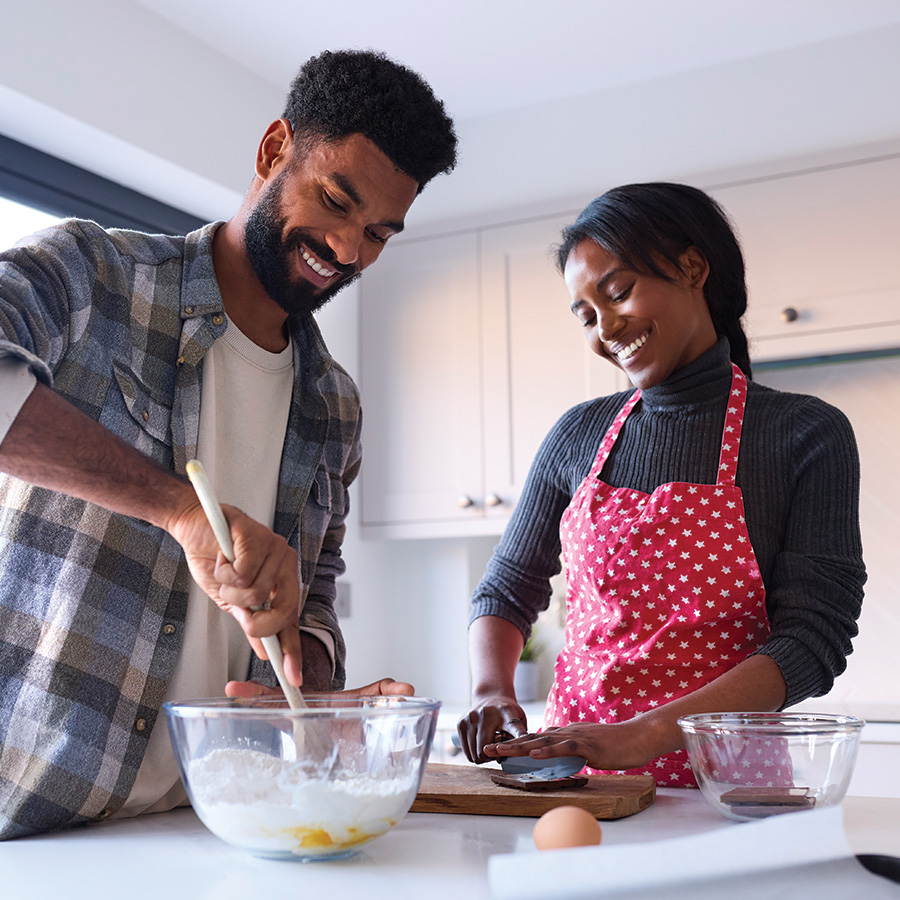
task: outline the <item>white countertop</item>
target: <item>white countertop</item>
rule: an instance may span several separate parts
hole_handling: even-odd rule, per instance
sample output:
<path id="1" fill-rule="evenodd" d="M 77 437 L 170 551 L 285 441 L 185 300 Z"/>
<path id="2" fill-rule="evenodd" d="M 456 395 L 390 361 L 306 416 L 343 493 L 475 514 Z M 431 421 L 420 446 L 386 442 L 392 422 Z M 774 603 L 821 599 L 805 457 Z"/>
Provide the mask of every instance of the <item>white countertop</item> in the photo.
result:
<path id="1" fill-rule="evenodd" d="M 247 900 L 253 898 L 317 897 L 326 900 L 422 897 L 431 900 L 490 900 L 487 872 L 488 859 L 494 854 L 535 851 L 531 839 L 534 818 L 421 814 L 409 814 L 394 830 L 365 846 L 349 860 L 309 863 L 259 860 L 227 845 L 210 833 L 189 808 L 172 812 L 98 824 L 0 844 L 0 896 L 5 900 L 75 900 L 121 896 L 134 900 Z M 724 828 L 741 828 L 712 810 L 697 790 L 660 789 L 653 806 L 627 819 L 603 822 L 604 844 L 646 842 Z M 844 827 L 854 852 L 900 856 L 900 799 L 849 797 L 844 800 Z M 878 879 L 883 886 L 900 898 L 900 886 Z M 768 890 L 753 897 L 782 896 Z M 671 896 L 684 896 L 683 888 Z"/>

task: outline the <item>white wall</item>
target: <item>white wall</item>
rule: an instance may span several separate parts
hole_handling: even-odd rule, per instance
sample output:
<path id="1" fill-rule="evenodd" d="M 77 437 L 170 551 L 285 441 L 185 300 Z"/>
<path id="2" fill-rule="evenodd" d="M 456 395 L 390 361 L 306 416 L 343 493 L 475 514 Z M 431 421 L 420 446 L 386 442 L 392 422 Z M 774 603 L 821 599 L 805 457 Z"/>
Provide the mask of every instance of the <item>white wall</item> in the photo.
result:
<path id="1" fill-rule="evenodd" d="M 255 149 L 268 123 L 280 115 L 287 86 L 282 92 L 128 0 L 80 0 L 76 3 L 53 0 L 30 0 L 26 3 L 4 3 L 0 35 L 0 132 L 160 199 L 210 219 L 231 215 L 252 176 Z"/>
<path id="2" fill-rule="evenodd" d="M 895 97 L 900 78 L 900 27 L 892 27 L 651 81 L 460 123 L 461 164 L 449 179 L 435 181 L 416 215 L 430 219 L 474 214 L 490 219 L 514 203 L 538 204 L 549 212 L 581 206 L 606 188 L 636 180 L 731 180 L 783 171 L 785 159 L 814 157 L 823 162 L 858 157 L 860 145 L 895 146 L 900 136 L 900 106 Z M 573 198 L 575 203 L 560 203 L 560 198 Z"/>

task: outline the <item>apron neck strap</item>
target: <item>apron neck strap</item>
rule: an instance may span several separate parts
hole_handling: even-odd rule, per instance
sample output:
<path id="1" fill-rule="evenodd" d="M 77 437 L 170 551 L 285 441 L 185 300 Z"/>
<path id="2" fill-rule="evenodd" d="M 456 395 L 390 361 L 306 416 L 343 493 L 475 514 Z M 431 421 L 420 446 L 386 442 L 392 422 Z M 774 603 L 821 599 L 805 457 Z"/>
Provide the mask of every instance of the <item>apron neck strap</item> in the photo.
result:
<path id="1" fill-rule="evenodd" d="M 736 365 L 732 362 L 732 381 L 726 411 L 716 485 L 733 485 L 735 481 L 747 387 L 746 377 Z M 603 468 L 628 416 L 641 398 L 641 392 L 638 388 L 622 407 L 604 437 L 590 473 L 594 477 L 598 477 Z"/>
<path id="2" fill-rule="evenodd" d="M 717 485 L 734 485 L 738 460 L 744 410 L 746 401 L 747 385 L 746 377 L 736 365 L 732 362 L 732 382 L 726 412 L 717 478 Z"/>

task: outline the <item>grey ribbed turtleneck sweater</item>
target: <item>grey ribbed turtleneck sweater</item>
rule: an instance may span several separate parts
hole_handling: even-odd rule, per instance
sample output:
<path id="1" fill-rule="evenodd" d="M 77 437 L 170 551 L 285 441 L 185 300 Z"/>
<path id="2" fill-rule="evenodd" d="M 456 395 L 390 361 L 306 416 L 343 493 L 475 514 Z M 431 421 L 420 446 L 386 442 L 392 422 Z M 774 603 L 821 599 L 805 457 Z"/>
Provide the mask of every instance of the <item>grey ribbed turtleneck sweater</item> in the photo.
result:
<path id="1" fill-rule="evenodd" d="M 827 692 L 846 664 L 861 607 L 865 577 L 859 527 L 859 459 L 852 428 L 842 412 L 814 397 L 780 392 L 749 382 L 736 482 L 743 495 L 748 532 L 763 576 L 772 634 L 761 650 L 777 662 L 787 683 L 787 706 Z M 527 635 L 538 613 L 547 607 L 550 597 L 549 578 L 560 571 L 558 527 L 561 515 L 593 463 L 605 432 L 631 391 L 583 403 L 564 414 L 541 445 L 513 515 L 473 597 L 471 619 L 492 614 L 512 621 Z M 624 426 L 600 477 L 610 484 L 649 492 L 667 482 L 715 483 L 731 373 L 728 342 L 723 340 L 658 386 L 646 389 Z"/>

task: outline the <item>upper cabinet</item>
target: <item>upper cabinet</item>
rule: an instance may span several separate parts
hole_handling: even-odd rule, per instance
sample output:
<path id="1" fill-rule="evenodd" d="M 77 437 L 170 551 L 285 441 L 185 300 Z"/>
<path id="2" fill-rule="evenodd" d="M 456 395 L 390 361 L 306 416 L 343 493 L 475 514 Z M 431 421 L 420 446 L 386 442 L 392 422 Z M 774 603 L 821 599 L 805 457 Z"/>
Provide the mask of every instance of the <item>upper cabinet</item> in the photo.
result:
<path id="1" fill-rule="evenodd" d="M 569 298 L 551 255 L 561 229 L 574 215 L 393 243 L 360 282 L 360 381 L 365 413 L 363 434 L 365 462 L 361 479 L 361 522 L 364 535 L 384 537 L 444 536 L 500 533 L 519 495 L 533 457 L 544 435 L 566 409 L 593 396 L 625 388 L 624 376 L 609 363 L 592 355 L 569 308 Z"/>
<path id="2" fill-rule="evenodd" d="M 446 536 L 500 533 L 521 492 L 532 459 L 544 435 L 566 409 L 586 399 L 628 388 L 624 374 L 589 352 L 552 255 L 562 227 L 575 219 L 575 213 L 418 239 L 395 240 L 360 282 L 360 386 L 363 394 L 365 463 L 361 480 L 361 525 L 365 535 L 384 537 Z M 736 224 L 746 257 L 750 302 L 745 321 L 755 361 L 900 347 L 900 258 L 897 221 L 900 210 L 900 158 L 889 158 L 798 173 L 712 190 Z"/>
<path id="3" fill-rule="evenodd" d="M 771 360 L 900 347 L 900 158 L 888 158 L 797 174 L 712 191 L 735 222 L 745 254 L 750 300 L 745 322 L 754 360 Z"/>

